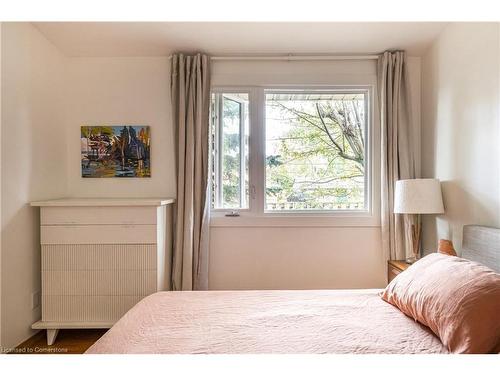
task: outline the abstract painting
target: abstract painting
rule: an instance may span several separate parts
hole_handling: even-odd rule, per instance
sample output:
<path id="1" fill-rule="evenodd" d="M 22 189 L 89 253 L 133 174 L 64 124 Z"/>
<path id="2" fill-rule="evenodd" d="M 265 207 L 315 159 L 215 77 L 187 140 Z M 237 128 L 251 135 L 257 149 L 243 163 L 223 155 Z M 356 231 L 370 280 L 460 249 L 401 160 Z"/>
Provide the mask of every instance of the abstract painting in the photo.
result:
<path id="1" fill-rule="evenodd" d="M 149 126 L 133 125 L 122 125 L 118 126 L 81 126 L 81 169 L 82 177 L 87 178 L 130 177 L 151 177 L 150 155 L 151 149 L 150 145 L 151 137 Z"/>

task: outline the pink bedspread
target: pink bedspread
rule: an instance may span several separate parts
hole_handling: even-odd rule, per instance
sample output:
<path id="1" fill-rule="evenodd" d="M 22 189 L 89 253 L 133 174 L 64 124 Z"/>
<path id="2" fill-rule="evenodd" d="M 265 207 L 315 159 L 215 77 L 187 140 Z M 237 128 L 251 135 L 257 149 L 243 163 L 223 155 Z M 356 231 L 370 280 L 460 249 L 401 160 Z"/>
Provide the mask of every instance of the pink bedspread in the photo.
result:
<path id="1" fill-rule="evenodd" d="M 220 291 L 198 292 L 163 292 L 152 295 L 141 301 L 124 316 L 104 336 L 88 349 L 87 353 L 197 353 L 213 354 L 238 353 L 243 354 L 266 353 L 446 353 L 447 351 L 438 338 L 425 327 L 406 316 L 393 306 L 383 301 L 379 296 L 379 290 L 320 290 L 316 291 Z"/>

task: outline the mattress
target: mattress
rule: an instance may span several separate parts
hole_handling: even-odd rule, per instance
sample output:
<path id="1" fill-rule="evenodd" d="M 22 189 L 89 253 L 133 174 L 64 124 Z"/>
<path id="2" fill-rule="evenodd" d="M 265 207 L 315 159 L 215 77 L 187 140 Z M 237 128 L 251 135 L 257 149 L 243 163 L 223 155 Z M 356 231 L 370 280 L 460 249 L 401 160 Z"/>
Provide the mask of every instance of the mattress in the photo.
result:
<path id="1" fill-rule="evenodd" d="M 431 331 L 400 312 L 397 308 L 383 301 L 379 296 L 380 290 L 317 290 L 313 291 L 246 291 L 160 292 L 147 297 L 126 313 L 106 334 L 87 350 L 88 354 L 109 353 L 215 354 L 284 353 L 288 354 L 311 353 L 447 353 L 446 349 Z"/>

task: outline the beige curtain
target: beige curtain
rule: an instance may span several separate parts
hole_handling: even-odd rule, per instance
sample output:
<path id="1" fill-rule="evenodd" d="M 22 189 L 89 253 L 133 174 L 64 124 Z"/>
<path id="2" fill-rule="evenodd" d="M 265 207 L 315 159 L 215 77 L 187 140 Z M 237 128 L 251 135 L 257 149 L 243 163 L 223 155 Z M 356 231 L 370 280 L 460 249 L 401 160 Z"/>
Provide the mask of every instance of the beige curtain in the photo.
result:
<path id="1" fill-rule="evenodd" d="M 411 106 L 406 56 L 404 51 L 387 52 L 380 56 L 378 60 L 378 86 L 381 132 L 381 199 L 382 243 L 385 259 L 404 259 L 412 255 L 405 228 L 409 223 L 405 223 L 403 215 L 394 215 L 394 198 L 395 182 L 400 179 L 415 178 L 415 154 L 411 134 L 412 127 Z"/>
<path id="2" fill-rule="evenodd" d="M 208 186 L 209 154 L 209 118 L 210 86 L 209 57 L 201 54 L 190 56 L 179 54 L 174 54 L 171 59 L 171 92 L 173 125 L 175 130 L 176 150 L 177 197 L 174 212 L 174 244 L 172 258 L 172 290 L 208 290 L 208 246 L 209 202 L 207 198 Z"/>

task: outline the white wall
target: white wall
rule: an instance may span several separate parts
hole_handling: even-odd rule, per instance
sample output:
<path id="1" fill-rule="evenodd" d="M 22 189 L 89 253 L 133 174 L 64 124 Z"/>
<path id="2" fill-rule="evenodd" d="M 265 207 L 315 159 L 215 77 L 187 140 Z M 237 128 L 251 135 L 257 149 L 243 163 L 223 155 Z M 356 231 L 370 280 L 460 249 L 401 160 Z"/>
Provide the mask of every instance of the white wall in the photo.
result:
<path id="1" fill-rule="evenodd" d="M 499 27 L 497 23 L 456 23 L 448 26 L 436 40 L 423 58 L 423 80 L 422 103 L 423 107 L 422 144 L 423 177 L 435 177 L 441 179 L 446 213 L 439 217 L 425 217 L 423 231 L 424 248 L 428 252 L 435 251 L 437 240 L 442 237 L 452 239 L 456 249 L 461 250 L 462 228 L 463 224 L 478 224 L 500 227 L 500 160 L 499 87 Z"/>
<path id="2" fill-rule="evenodd" d="M 68 58 L 68 83 L 69 111 L 66 119 L 68 163 L 67 167 L 68 185 L 68 195 L 76 197 L 167 197 L 175 195 L 174 143 L 170 117 L 169 63 L 166 57 L 122 58 Z M 81 177 L 80 150 L 80 125 L 101 125 L 111 125 L 134 124 L 150 125 L 151 129 L 151 178 L 131 179 L 94 179 Z"/>
<path id="3" fill-rule="evenodd" d="M 384 286 L 386 268 L 382 260 L 380 227 L 353 227 L 269 228 L 241 227 L 225 228 L 217 227 L 211 229 L 210 265 L 209 282 L 210 289 L 317 289 L 340 288 L 368 288 Z"/>
<path id="4" fill-rule="evenodd" d="M 218 224 L 211 227 L 209 279 L 209 289 L 294 289 L 349 288 L 376 288 L 385 286 L 386 265 L 382 258 L 379 212 L 379 182 L 374 177 L 375 218 L 369 222 L 361 220 L 333 226 L 287 227 L 287 225 L 267 228 L 255 221 L 254 225 L 240 226 Z M 212 85 L 217 86 L 272 85 L 294 84 L 302 85 L 376 85 L 376 61 L 346 61 L 322 62 L 218 62 L 213 65 Z M 415 112 L 415 137 L 419 137 L 420 105 L 420 58 L 409 58 L 413 108 Z M 379 152 L 374 153 L 375 175 L 379 173 Z M 379 138 L 375 136 L 374 147 L 378 146 Z"/>
<path id="5" fill-rule="evenodd" d="M 1 216 L 1 247 L 2 251 L 1 288 L 1 343 L 3 347 L 14 347 L 32 334 L 31 323 L 39 319 L 40 313 L 39 309 L 32 310 L 32 293 L 40 290 L 39 222 L 37 209 L 29 207 L 29 201 L 65 195 L 66 189 L 66 153 L 64 119 L 66 105 L 65 86 L 65 62 L 61 53 L 28 23 L 3 23 L 2 28 L 2 79 L 1 84 L 2 96 L 1 171 L 2 175 Z"/>

